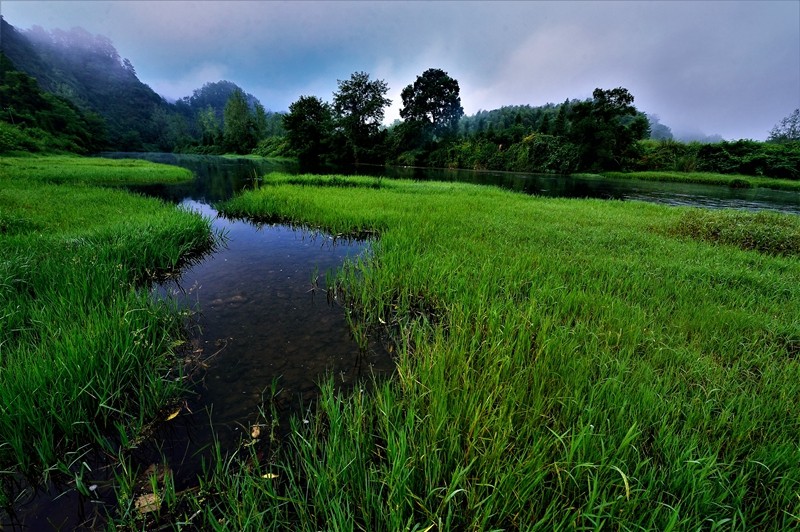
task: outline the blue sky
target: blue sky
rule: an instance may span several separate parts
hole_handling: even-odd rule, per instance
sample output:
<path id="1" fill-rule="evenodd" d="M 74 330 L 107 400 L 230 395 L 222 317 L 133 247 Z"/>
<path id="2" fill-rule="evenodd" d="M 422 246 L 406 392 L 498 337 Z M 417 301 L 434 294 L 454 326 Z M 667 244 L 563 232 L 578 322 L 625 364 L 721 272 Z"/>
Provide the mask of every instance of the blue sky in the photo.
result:
<path id="1" fill-rule="evenodd" d="M 387 114 L 388 123 L 399 117 L 400 91 L 427 68 L 441 68 L 458 80 L 466 114 L 513 104 L 539 105 L 590 96 L 593 88 L 627 87 L 640 110 L 657 116 L 675 131 L 722 135 L 726 139 L 750 138 L 763 140 L 774 125 L 800 105 L 800 1 L 708 1 L 456 2 L 407 2 L 125 1 L 62 1 L 2 0 L 0 11 L 7 22 L 22 30 L 38 25 L 46 29 L 79 27 L 110 38 L 122 57 L 130 58 L 141 80 L 170 99 L 186 96 L 206 82 L 228 79 L 259 98 L 268 110 L 283 111 L 301 95 L 315 95 L 329 101 L 338 81 L 359 70 L 388 82 L 393 103 Z"/>

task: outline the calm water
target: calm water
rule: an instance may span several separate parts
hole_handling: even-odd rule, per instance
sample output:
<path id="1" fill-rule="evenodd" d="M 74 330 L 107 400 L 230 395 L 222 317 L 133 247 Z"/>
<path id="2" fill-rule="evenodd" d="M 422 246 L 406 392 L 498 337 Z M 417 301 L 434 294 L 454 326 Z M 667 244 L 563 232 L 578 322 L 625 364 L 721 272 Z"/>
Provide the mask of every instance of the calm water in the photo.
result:
<path id="1" fill-rule="evenodd" d="M 347 258 L 369 252 L 369 242 L 335 240 L 323 233 L 314 233 L 282 225 L 259 226 L 246 221 L 219 218 L 212 205 L 252 186 L 254 178 L 270 171 L 300 172 L 296 164 L 216 157 L 166 154 L 108 154 L 112 157 L 135 157 L 184 166 L 195 172 L 196 179 L 188 184 L 139 188 L 139 192 L 160 197 L 212 218 L 214 228 L 226 234 L 225 242 L 218 250 L 182 272 L 180 278 L 153 288 L 154 297 L 171 298 L 194 313 L 189 325 L 193 351 L 204 363 L 193 376 L 194 388 L 177 417 L 161 427 L 149 445 L 137 450 L 133 458 L 141 467 L 166 461 L 180 490 L 193 486 L 203 460 L 210 461 L 210 446 L 216 439 L 226 451 L 234 450 L 259 419 L 259 413 L 275 408 L 283 432 L 290 414 L 301 414 L 316 394 L 318 381 L 332 375 L 338 385 L 348 387 L 372 375 L 390 375 L 394 363 L 378 341 L 371 343 L 366 351 L 360 350 L 351 337 L 343 308 L 326 296 L 325 273 L 335 271 Z M 800 214 L 800 195 L 790 192 L 623 180 L 557 177 L 506 173 L 360 167 L 358 173 L 417 179 L 432 179 L 490 184 L 537 195 L 647 201 L 673 205 L 686 205 L 720 208 L 765 209 Z M 114 508 L 113 472 L 97 467 L 87 481 L 96 486 L 92 500 L 83 498 L 67 486 L 49 486 L 46 492 L 32 492 L 17 506 L 18 514 L 12 522 L 3 516 L 0 526 L 40 530 L 72 528 L 97 519 L 100 524 L 106 508 Z M 261 438 L 262 452 L 268 452 L 266 438 Z"/>
<path id="2" fill-rule="evenodd" d="M 586 178 L 504 172 L 387 167 L 363 165 L 357 168 L 346 169 L 343 173 L 353 173 L 422 180 L 457 181 L 492 185 L 536 195 L 555 197 L 593 198 L 644 201 L 670 205 L 757 210 L 773 210 L 800 215 L 800 196 L 797 192 L 762 189 L 735 189 L 727 187 L 695 184 L 667 183 L 620 179 Z M 226 199 L 237 192 L 252 186 L 252 177 L 272 171 L 298 173 L 302 170 L 296 163 L 233 159 L 211 156 L 198 156 L 174 154 L 133 154 L 108 154 L 109 157 L 134 157 L 184 166 L 193 170 L 198 177 L 190 184 L 167 187 L 152 187 L 148 192 L 177 202 L 187 198 L 209 203 Z"/>

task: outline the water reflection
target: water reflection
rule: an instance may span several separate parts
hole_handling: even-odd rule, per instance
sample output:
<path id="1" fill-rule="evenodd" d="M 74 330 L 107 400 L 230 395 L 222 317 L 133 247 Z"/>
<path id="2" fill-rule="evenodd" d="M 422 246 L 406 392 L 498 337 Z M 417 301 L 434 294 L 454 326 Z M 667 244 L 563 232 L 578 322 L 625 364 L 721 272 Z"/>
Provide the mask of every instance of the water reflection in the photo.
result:
<path id="1" fill-rule="evenodd" d="M 723 186 L 604 178 L 599 176 L 563 176 L 492 171 L 478 171 L 361 165 L 362 166 L 336 169 L 335 173 L 372 175 L 395 178 L 465 182 L 492 185 L 528 194 L 552 197 L 588 198 L 644 201 L 668 205 L 755 210 L 771 210 L 800 215 L 800 195 L 795 191 L 784 191 L 761 188 L 742 189 Z M 295 174 L 310 171 L 289 160 L 276 161 L 272 160 L 172 154 L 105 154 L 110 157 L 134 157 L 183 166 L 193 171 L 197 179 L 187 184 L 143 188 L 137 189 L 178 203 L 186 198 L 211 203 L 227 199 L 242 190 L 253 187 L 254 177 L 277 171 Z M 335 170 L 312 169 L 321 173 Z"/>
<path id="2" fill-rule="evenodd" d="M 280 414 L 282 430 L 286 428 L 288 415 L 316 396 L 319 381 L 330 374 L 337 384 L 346 388 L 373 375 L 387 375 L 393 370 L 393 361 L 378 342 L 373 342 L 366 351 L 361 351 L 349 332 L 344 309 L 326 297 L 325 272 L 334 272 L 345 260 L 369 251 L 368 242 L 337 240 L 323 233 L 313 233 L 282 225 L 257 226 L 247 222 L 219 218 L 210 206 L 188 199 L 184 205 L 214 219 L 214 228 L 227 232 L 227 245 L 218 252 L 183 272 L 179 280 L 156 287 L 158 296 L 176 298 L 184 308 L 196 309 L 194 345 L 209 368 L 198 383 L 196 394 L 178 418 L 178 424 L 194 427 L 193 440 L 209 438 L 209 434 L 197 434 L 198 426 L 211 425 L 224 449 L 235 449 L 248 425 L 257 419 L 260 411 L 275 406 Z M 196 468 L 181 458 L 182 466 L 192 472 Z M 187 454 L 179 447 L 173 454 Z M 275 397 L 270 387 L 277 384 Z M 177 446 L 188 438 L 178 438 Z"/>

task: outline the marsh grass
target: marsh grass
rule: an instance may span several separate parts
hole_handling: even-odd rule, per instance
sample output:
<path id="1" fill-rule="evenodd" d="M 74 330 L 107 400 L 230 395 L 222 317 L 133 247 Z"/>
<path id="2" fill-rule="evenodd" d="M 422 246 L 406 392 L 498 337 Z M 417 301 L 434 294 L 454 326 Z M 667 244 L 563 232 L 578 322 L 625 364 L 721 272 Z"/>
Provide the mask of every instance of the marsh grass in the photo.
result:
<path id="1" fill-rule="evenodd" d="M 75 160 L 75 166 L 61 174 L 73 176 L 80 184 L 49 184 L 50 178 L 0 177 L 0 415 L 0 478 L 19 473 L 34 478 L 71 470 L 74 463 L 65 457 L 88 444 L 118 446 L 120 442 L 129 441 L 183 386 L 174 355 L 181 336 L 181 316 L 170 303 L 153 300 L 143 286 L 161 273 L 173 271 L 184 259 L 212 245 L 209 223 L 199 215 L 123 191 L 86 186 L 103 167 L 78 159 L 50 158 L 50 165 Z M 125 167 L 129 181 L 154 180 L 159 167 L 134 165 Z M 120 172 L 115 178 L 120 183 L 124 177 Z"/>
<path id="2" fill-rule="evenodd" d="M 358 318 L 371 327 L 392 326 L 397 355 L 397 377 L 370 390 L 338 395 L 327 381 L 310 423 L 294 422 L 292 435 L 276 463 L 261 464 L 281 477 L 278 484 L 243 471 L 223 477 L 203 517 L 206 524 L 235 523 L 242 529 L 363 530 L 474 530 L 599 529 L 648 530 L 785 529 L 800 526 L 800 419 L 796 405 L 800 392 L 800 264 L 796 259 L 673 236 L 687 210 L 634 202 L 534 198 L 486 187 L 450 183 L 383 181 L 380 187 L 341 187 L 286 184 L 290 177 L 272 175 L 254 190 L 221 206 L 227 215 L 276 217 L 337 232 L 373 230 L 381 233 L 370 254 L 345 265 L 337 278 Z"/>
<path id="3" fill-rule="evenodd" d="M 604 172 L 602 176 L 617 179 L 632 179 L 667 182 L 678 182 L 727 186 L 733 188 L 755 188 L 759 187 L 779 190 L 800 191 L 800 181 L 794 180 L 731 174 L 722 174 L 707 172 L 646 171 L 645 171 L 636 172 Z"/>
<path id="4" fill-rule="evenodd" d="M 766 254 L 800 256 L 800 218 L 765 212 L 754 213 L 737 211 L 692 209 L 685 212 L 672 229 L 672 233 L 713 243 L 734 246 L 747 250 L 755 250 Z"/>
<path id="5" fill-rule="evenodd" d="M 71 156 L 48 156 L 6 157 L 0 158 L 0 182 L 30 182 L 83 184 L 94 185 L 143 185 L 157 183 L 175 183 L 189 180 L 193 177 L 189 170 L 173 166 L 132 159 L 111 159 Z"/>

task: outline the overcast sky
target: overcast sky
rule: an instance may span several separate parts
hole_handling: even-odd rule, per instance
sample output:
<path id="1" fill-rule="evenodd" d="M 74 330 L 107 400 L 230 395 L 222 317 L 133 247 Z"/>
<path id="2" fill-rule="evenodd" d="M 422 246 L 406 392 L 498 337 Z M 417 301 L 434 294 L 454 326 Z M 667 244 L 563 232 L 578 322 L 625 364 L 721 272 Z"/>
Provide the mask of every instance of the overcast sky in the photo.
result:
<path id="1" fill-rule="evenodd" d="M 231 80 L 260 99 L 268 110 L 283 111 L 301 95 L 314 95 L 330 102 L 338 80 L 348 79 L 353 72 L 362 71 L 388 82 L 393 105 L 387 113 L 387 123 L 399 117 L 400 91 L 428 68 L 441 68 L 458 81 L 466 114 L 517 104 L 540 105 L 590 97 L 593 88 L 626 87 L 634 96 L 637 109 L 657 116 L 675 132 L 719 134 L 728 139 L 748 138 L 764 140 L 774 124 L 800 106 L 800 1 L 709 1 L 457 2 L 418 2 L 112 1 L 37 1 L 1 0 L 0 11 L 8 23 L 22 30 L 38 25 L 46 29 L 79 27 L 110 38 L 122 57 L 129 57 L 142 81 L 170 100 L 188 95 L 208 81 Z"/>

